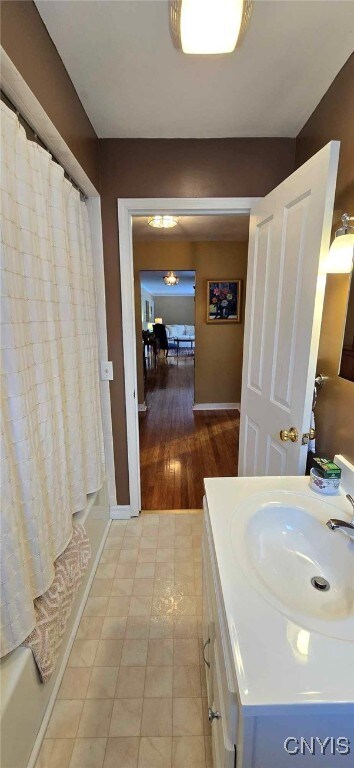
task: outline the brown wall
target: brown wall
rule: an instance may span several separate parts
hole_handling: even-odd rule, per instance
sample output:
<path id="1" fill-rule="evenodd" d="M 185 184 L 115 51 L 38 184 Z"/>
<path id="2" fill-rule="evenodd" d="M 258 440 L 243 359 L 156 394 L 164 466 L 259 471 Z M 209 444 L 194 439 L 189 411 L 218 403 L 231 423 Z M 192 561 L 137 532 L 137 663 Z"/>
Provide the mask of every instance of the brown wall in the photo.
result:
<path id="1" fill-rule="evenodd" d="M 117 206 L 117 197 L 157 197 L 262 196 L 266 194 L 293 171 L 295 162 L 295 140 L 291 139 L 135 140 L 106 139 L 99 142 L 56 49 L 52 42 L 32 0 L 5 0 L 2 4 L 2 45 L 94 184 L 99 189 L 101 171 L 102 206 L 108 321 L 109 351 L 114 364 L 115 378 L 111 387 L 118 498 L 119 503 L 124 504 L 129 500 L 123 372 Z M 319 447 L 332 454 L 338 449 L 354 460 L 353 441 L 348 426 L 353 409 L 353 384 L 337 378 L 339 328 L 344 318 L 344 299 L 343 280 L 333 276 L 328 279 L 320 348 L 319 369 L 330 374 L 330 380 L 323 391 L 318 405 Z M 354 55 L 344 67 L 298 137 L 296 143 L 296 165 L 300 165 L 330 139 L 339 138 L 342 143 L 336 203 L 336 219 L 345 208 L 354 213 L 353 147 L 351 143 L 354 131 L 353 102 L 350 96 L 354 79 Z M 328 321 L 334 305 L 338 327 Z"/>
<path id="2" fill-rule="evenodd" d="M 111 395 L 118 504 L 129 504 L 125 407 L 120 288 L 118 229 L 117 222 L 117 198 L 134 197 L 171 197 L 264 196 L 293 171 L 295 159 L 295 139 L 225 139 L 187 140 L 109 139 L 100 140 L 101 176 L 101 195 L 105 268 L 109 354 L 114 364 L 114 380 L 111 385 Z"/>
<path id="3" fill-rule="evenodd" d="M 4 49 L 83 168 L 94 185 L 99 189 L 99 146 L 96 134 L 86 114 L 62 61 L 32 0 L 5 0 L 1 5 L 1 43 Z"/>
<path id="4" fill-rule="evenodd" d="M 338 377 L 346 310 L 349 282 L 349 275 L 328 275 L 327 280 L 318 359 L 318 372 L 329 377 L 320 393 L 316 410 L 317 438 L 317 450 L 332 457 L 337 453 L 343 453 L 349 460 L 354 461 L 354 383 Z M 300 165 L 332 139 L 340 140 L 341 144 L 333 224 L 336 229 L 342 213 L 347 212 L 354 216 L 354 99 L 348 95 L 353 93 L 354 73 L 354 55 L 353 54 L 340 72 L 297 138 L 296 147 L 296 166 Z"/>
<path id="5" fill-rule="evenodd" d="M 243 282 L 243 295 L 245 286 L 247 267 L 247 243 L 219 242 L 211 242 L 151 241 L 147 242 L 137 241 L 134 246 L 134 266 L 136 291 L 135 300 L 136 318 L 140 307 L 139 271 L 148 268 L 152 263 L 157 270 L 169 269 L 171 264 L 175 270 L 196 270 L 195 311 L 195 403 L 220 403 L 240 401 L 244 326 L 242 313 L 242 322 L 235 324 L 206 324 L 207 304 L 207 279 L 217 279 L 240 278 Z M 140 383 L 139 402 L 143 402 L 143 379 L 140 332 L 137 345 L 138 379 Z"/>

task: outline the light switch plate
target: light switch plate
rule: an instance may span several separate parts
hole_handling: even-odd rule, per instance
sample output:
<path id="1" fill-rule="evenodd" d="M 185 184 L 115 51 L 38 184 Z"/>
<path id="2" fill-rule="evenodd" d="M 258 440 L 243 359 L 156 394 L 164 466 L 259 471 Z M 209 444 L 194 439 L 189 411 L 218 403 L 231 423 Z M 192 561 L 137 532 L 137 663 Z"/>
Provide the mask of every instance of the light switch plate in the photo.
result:
<path id="1" fill-rule="evenodd" d="M 112 361 L 100 361 L 100 366 L 101 380 L 105 381 L 109 381 L 113 380 L 113 365 Z"/>

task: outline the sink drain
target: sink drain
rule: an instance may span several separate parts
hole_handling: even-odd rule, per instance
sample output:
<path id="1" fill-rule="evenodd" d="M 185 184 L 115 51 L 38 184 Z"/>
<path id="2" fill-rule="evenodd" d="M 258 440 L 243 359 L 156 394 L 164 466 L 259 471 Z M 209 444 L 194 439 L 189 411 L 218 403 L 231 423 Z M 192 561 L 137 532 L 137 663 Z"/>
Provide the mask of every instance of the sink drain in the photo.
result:
<path id="1" fill-rule="evenodd" d="M 330 585 L 328 581 L 324 578 L 320 576 L 315 576 L 311 578 L 311 583 L 317 590 L 322 591 L 328 591 L 330 589 Z"/>

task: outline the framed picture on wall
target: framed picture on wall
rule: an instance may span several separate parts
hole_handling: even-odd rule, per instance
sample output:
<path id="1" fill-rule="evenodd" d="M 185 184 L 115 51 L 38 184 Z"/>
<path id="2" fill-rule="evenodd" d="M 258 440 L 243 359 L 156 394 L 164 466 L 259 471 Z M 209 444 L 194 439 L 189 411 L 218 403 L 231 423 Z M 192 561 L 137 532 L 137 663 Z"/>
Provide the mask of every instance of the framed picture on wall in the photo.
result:
<path id="1" fill-rule="evenodd" d="M 228 280 L 207 280 L 207 323 L 240 323 L 241 319 L 242 279 L 232 279 Z"/>
<path id="2" fill-rule="evenodd" d="M 145 321 L 146 323 L 150 322 L 150 302 L 147 300 L 145 300 Z"/>

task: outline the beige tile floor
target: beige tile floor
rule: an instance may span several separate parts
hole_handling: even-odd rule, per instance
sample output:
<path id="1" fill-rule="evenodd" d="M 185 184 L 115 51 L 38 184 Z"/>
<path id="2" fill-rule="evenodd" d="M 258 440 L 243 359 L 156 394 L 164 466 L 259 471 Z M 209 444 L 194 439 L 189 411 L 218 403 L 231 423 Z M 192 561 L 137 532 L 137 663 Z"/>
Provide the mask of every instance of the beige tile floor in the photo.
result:
<path id="1" fill-rule="evenodd" d="M 212 765 L 201 638 L 202 596 L 201 553 L 201 512 L 195 513 L 144 514 L 132 520 L 112 523 L 78 630 L 37 763 L 36 768 L 208 768 Z"/>

